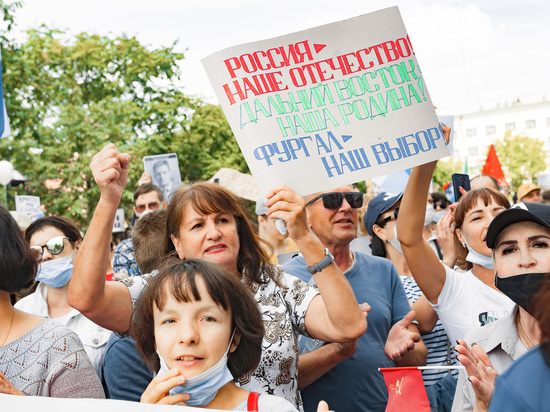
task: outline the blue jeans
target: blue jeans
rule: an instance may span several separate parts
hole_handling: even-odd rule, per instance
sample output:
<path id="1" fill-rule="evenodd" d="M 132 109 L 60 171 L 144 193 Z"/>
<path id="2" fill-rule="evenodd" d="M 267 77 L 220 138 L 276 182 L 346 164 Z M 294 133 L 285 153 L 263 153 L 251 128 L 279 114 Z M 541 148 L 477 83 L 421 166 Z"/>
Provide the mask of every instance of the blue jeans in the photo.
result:
<path id="1" fill-rule="evenodd" d="M 440 379 L 433 385 L 426 387 L 429 403 L 431 408 L 431 412 L 450 412 L 452 407 L 457 381 L 449 372 L 445 377 Z"/>

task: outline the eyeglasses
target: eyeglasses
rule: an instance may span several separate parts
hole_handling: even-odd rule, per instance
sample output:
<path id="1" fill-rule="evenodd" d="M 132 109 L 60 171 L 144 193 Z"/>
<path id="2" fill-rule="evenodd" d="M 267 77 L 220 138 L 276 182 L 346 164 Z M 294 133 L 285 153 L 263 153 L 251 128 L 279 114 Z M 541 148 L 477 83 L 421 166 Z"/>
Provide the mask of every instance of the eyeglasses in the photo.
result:
<path id="1" fill-rule="evenodd" d="M 47 241 L 45 245 L 35 245 L 30 247 L 37 261 L 41 262 L 44 251 L 45 247 L 51 255 L 58 255 L 64 251 L 64 240 L 66 239 L 70 241 L 72 240 L 67 237 L 63 236 L 56 236 Z"/>
<path id="2" fill-rule="evenodd" d="M 159 209 L 160 205 L 160 203 L 158 202 L 151 202 L 153 203 L 146 204 L 142 204 L 135 206 L 135 208 L 136 212 L 140 213 L 144 212 L 147 208 L 150 210 L 155 210 Z"/>
<path id="3" fill-rule="evenodd" d="M 376 224 L 381 227 L 385 227 L 388 222 L 394 219 L 397 219 L 399 214 L 399 208 L 396 208 L 392 213 L 391 215 L 378 221 Z"/>
<path id="4" fill-rule="evenodd" d="M 331 192 L 322 194 L 309 201 L 306 205 L 310 205 L 322 197 L 324 207 L 331 210 L 338 209 L 342 206 L 344 197 L 351 208 L 355 208 L 354 209 L 362 207 L 363 203 L 363 194 L 359 192 L 348 192 L 344 193 L 338 192 Z"/>
<path id="5" fill-rule="evenodd" d="M 434 209 L 436 209 L 438 207 L 442 209 L 443 209 L 447 208 L 448 204 L 448 202 L 444 200 L 439 202 L 434 202 Z"/>

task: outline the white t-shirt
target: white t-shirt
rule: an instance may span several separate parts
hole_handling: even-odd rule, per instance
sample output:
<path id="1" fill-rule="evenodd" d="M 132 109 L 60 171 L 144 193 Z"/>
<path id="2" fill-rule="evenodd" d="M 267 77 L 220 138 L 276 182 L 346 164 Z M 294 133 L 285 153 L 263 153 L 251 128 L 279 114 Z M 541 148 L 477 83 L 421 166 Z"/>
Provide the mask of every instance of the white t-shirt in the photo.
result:
<path id="1" fill-rule="evenodd" d="M 432 306 L 437 313 L 452 344 L 458 339 L 463 339 L 468 332 L 505 316 L 513 310 L 515 303 L 505 295 L 486 285 L 470 271 L 462 273 L 449 268 L 445 265 L 446 275 L 446 280 L 438 299 L 438 303 Z"/>

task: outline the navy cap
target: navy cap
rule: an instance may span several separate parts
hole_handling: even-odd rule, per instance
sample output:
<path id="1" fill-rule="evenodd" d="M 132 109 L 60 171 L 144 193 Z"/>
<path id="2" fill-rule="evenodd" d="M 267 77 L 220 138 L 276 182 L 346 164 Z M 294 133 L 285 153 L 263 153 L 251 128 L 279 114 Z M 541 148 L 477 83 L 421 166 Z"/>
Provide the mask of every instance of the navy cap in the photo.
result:
<path id="1" fill-rule="evenodd" d="M 397 195 L 387 192 L 383 192 L 371 200 L 368 204 L 366 212 L 363 218 L 365 227 L 369 235 L 373 236 L 373 227 L 375 223 L 380 215 L 388 210 L 398 202 L 403 196 L 403 192 Z"/>
<path id="2" fill-rule="evenodd" d="M 512 224 L 525 221 L 529 221 L 537 223 L 545 227 L 550 229 L 550 205 L 535 203 L 525 203 L 521 202 L 502 212 L 493 219 L 488 229 L 486 237 L 486 243 L 489 248 L 494 248 L 497 238 L 505 228 Z"/>

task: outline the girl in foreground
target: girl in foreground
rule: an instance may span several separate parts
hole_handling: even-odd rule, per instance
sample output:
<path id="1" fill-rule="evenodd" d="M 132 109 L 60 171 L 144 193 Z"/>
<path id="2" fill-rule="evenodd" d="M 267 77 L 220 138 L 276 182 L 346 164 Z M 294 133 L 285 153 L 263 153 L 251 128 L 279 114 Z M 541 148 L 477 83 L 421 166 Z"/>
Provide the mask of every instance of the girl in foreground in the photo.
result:
<path id="1" fill-rule="evenodd" d="M 139 350 L 145 358 L 151 370 L 158 373 L 142 395 L 141 402 L 167 404 L 185 403 L 190 406 L 200 406 L 214 409 L 248 411 L 297 411 L 290 402 L 275 396 L 250 392 L 235 385 L 233 380 L 256 368 L 261 357 L 264 328 L 262 318 L 252 294 L 242 282 L 220 266 L 198 259 L 181 260 L 174 258 L 169 259 L 160 273 L 151 280 L 136 308 L 133 325 L 131 330 Z"/>

